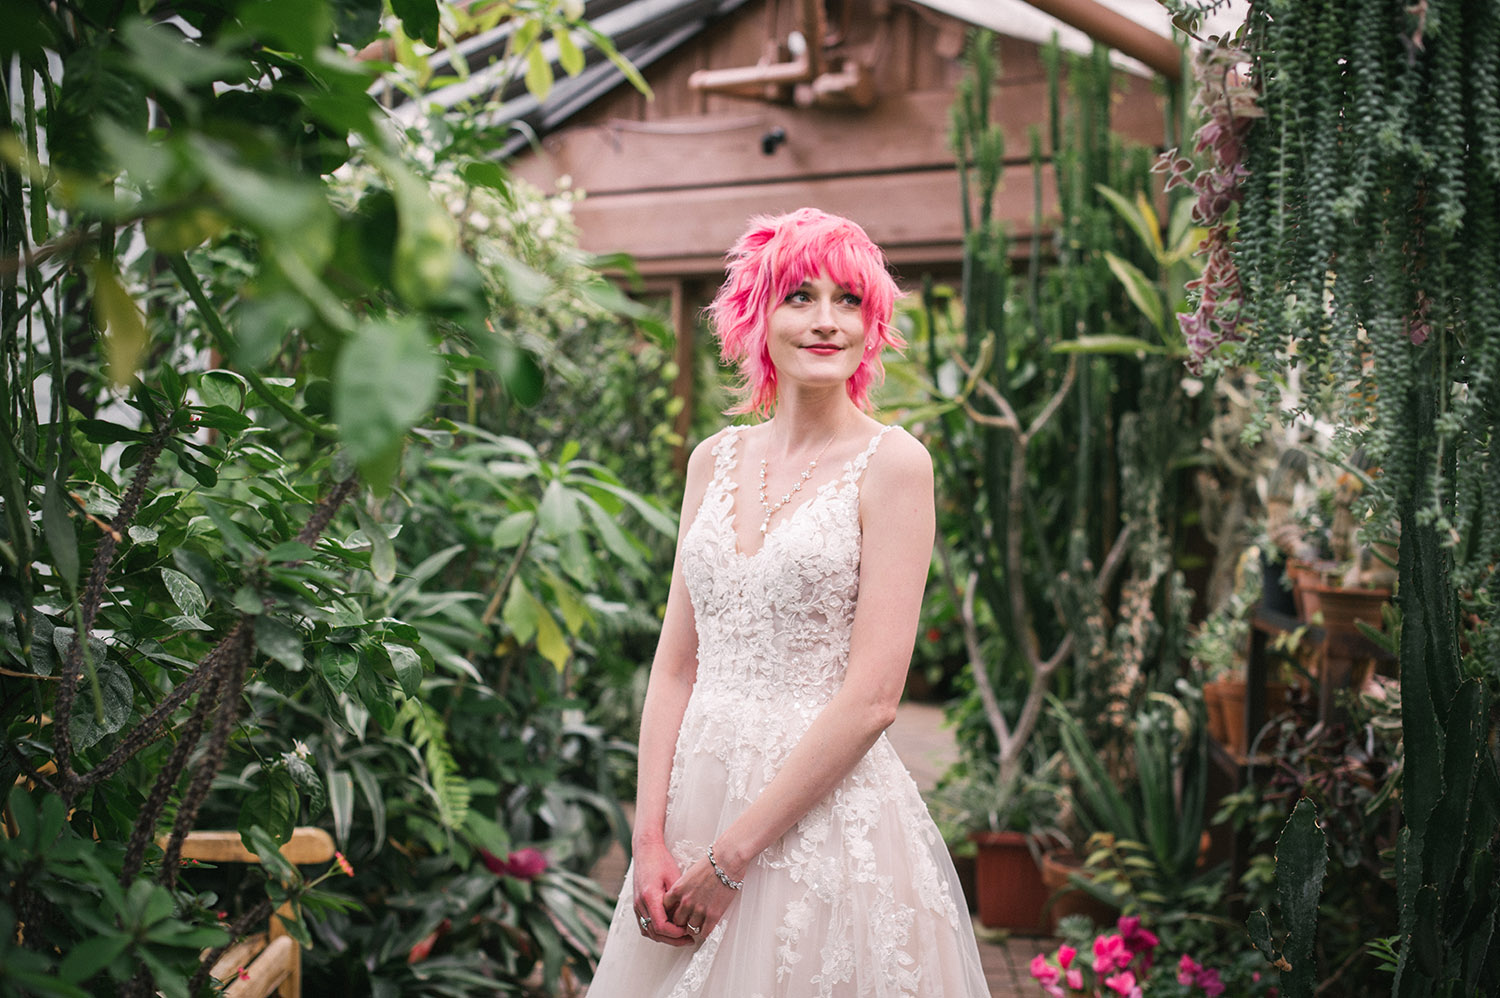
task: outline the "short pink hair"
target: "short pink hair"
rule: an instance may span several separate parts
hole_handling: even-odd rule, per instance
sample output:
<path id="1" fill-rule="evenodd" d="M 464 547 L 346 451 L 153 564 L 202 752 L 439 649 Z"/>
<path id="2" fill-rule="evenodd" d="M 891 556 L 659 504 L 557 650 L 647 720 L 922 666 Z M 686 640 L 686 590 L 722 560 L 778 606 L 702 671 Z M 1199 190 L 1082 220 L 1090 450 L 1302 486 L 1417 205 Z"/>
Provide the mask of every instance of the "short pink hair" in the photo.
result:
<path id="1" fill-rule="evenodd" d="M 805 281 L 822 274 L 860 298 L 865 331 L 865 349 L 860 364 L 846 384 L 850 399 L 862 409 L 870 409 L 869 389 L 883 381 L 885 371 L 880 355 L 886 346 L 899 349 L 906 344 L 891 323 L 895 302 L 902 294 L 887 271 L 884 255 L 857 223 L 810 207 L 784 214 L 755 216 L 727 256 L 727 278 L 707 310 L 712 329 L 720 341 L 722 358 L 738 367 L 741 401 L 727 412 L 770 414 L 777 399 L 777 378 L 767 347 L 768 313 Z"/>

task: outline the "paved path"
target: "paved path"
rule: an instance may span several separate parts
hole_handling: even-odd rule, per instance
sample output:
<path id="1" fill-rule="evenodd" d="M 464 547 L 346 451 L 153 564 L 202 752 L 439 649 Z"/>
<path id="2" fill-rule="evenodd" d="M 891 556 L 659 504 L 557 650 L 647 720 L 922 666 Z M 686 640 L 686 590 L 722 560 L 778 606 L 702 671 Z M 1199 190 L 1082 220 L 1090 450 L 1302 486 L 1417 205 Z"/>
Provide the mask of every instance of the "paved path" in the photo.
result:
<path id="1" fill-rule="evenodd" d="M 951 731 L 944 727 L 941 708 L 925 704 L 903 703 L 887 735 L 923 792 L 930 790 L 941 774 L 957 756 Z M 1030 977 L 1027 968 L 1036 952 L 1051 948 L 1051 940 L 1014 936 L 1008 933 L 984 929 L 976 920 L 975 927 L 980 943 L 981 958 L 992 998 L 1045 998 L 1045 994 Z M 625 870 L 624 852 L 617 845 L 594 869 L 594 878 L 612 893 L 620 888 Z M 633 809 L 627 804 L 627 812 L 633 816 Z"/>

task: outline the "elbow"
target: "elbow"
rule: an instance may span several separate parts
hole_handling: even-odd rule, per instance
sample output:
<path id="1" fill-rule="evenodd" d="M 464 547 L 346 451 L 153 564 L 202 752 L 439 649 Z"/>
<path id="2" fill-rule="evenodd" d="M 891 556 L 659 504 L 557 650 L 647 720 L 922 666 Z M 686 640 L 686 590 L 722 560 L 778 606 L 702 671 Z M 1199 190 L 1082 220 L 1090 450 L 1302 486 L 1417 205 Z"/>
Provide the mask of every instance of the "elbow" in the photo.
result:
<path id="1" fill-rule="evenodd" d="M 897 711 L 897 702 L 888 698 L 868 702 L 863 712 L 870 732 L 871 737 L 877 737 L 894 723 Z"/>

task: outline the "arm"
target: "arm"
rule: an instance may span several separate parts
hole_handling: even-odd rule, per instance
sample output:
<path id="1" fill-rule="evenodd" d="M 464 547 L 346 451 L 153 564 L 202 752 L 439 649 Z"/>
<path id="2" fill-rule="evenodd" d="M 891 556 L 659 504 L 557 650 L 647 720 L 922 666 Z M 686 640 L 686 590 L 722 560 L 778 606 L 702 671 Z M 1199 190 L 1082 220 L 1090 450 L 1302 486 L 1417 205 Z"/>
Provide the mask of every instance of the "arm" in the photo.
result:
<path id="1" fill-rule="evenodd" d="M 697 642 L 693 612 L 681 571 L 680 548 L 711 479 L 715 436 L 697 445 L 689 459 L 678 539 L 678 550 L 661 633 L 652 664 L 642 716 L 638 757 L 638 781 L 633 848 L 635 871 L 633 889 L 636 915 L 649 915 L 653 928 L 647 937 L 675 945 L 691 945 L 692 937 L 680 927 L 672 925 L 663 908 L 663 896 L 681 872 L 665 846 L 664 831 L 668 785 L 680 726 L 696 676 Z"/>
<path id="2" fill-rule="evenodd" d="M 714 841 L 715 860 L 731 879 L 742 880 L 754 857 L 777 840 L 844 779 L 894 719 L 908 670 L 933 546 L 935 517 L 931 460 L 919 442 L 904 433 L 889 434 L 867 472 L 861 493 L 862 536 L 859 597 L 853 626 L 848 670 L 842 687 L 813 723 L 764 792 Z M 710 932 L 733 899 L 735 893 L 721 884 L 705 856 L 694 863 L 668 893 L 666 905 L 677 925 L 700 925 Z"/>

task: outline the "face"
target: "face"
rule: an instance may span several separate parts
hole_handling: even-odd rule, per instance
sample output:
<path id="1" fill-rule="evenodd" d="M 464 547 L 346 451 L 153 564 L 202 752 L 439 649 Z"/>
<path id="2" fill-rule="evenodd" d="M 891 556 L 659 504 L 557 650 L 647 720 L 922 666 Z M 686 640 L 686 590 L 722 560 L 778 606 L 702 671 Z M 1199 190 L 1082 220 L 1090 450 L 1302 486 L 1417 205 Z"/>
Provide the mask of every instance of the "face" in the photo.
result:
<path id="1" fill-rule="evenodd" d="M 822 274 L 806 280 L 770 311 L 767 344 L 780 389 L 795 384 L 817 387 L 841 386 L 852 376 L 864 356 L 865 331 L 861 299 Z"/>

